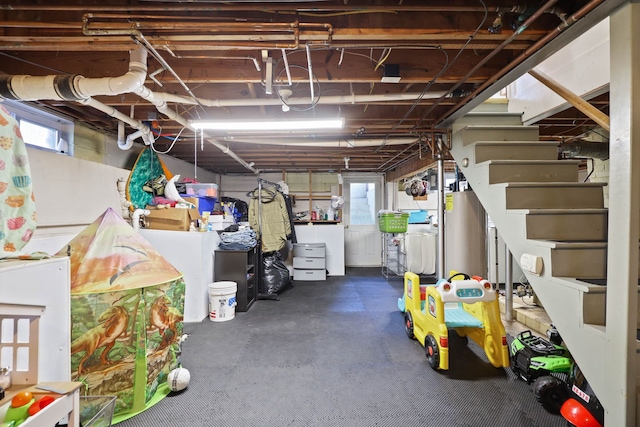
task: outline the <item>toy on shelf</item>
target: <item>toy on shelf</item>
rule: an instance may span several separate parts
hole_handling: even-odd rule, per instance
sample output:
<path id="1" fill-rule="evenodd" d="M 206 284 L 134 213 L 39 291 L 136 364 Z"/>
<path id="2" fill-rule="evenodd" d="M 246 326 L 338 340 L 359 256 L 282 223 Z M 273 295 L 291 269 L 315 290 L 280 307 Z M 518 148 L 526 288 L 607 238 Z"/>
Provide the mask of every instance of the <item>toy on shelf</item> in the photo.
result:
<path id="1" fill-rule="evenodd" d="M 16 427 L 25 422 L 29 417 L 34 415 L 54 401 L 54 397 L 46 395 L 36 398 L 30 391 L 23 391 L 15 394 L 13 397 L 4 417 L 3 423 Z"/>
<path id="2" fill-rule="evenodd" d="M 434 369 L 449 370 L 449 329 L 453 329 L 461 337 L 469 337 L 483 348 L 491 364 L 495 367 L 509 367 L 509 356 L 505 330 L 500 317 L 497 295 L 490 282 L 477 276 L 471 277 L 465 274 L 453 272 L 449 279 L 441 279 L 434 285 L 421 285 L 419 275 L 408 271 L 404 276 L 404 296 L 398 299 L 398 307 L 404 314 L 405 330 L 409 338 L 416 339 L 424 346 L 428 363 Z"/>

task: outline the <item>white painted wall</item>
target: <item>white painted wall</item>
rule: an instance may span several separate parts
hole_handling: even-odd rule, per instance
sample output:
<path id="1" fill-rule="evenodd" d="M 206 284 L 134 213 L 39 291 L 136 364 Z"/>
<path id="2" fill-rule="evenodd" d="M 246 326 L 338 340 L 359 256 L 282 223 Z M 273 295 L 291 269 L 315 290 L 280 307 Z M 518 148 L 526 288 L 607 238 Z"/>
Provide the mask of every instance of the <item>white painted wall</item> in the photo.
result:
<path id="1" fill-rule="evenodd" d="M 580 37 L 551 56 L 536 68 L 549 76 L 574 93 L 587 99 L 591 97 L 602 93 L 607 90 L 610 79 L 609 32 L 609 19 L 607 18 Z M 530 75 L 526 74 L 507 87 L 507 93 L 509 100 L 508 108 L 509 112 L 524 112 L 523 120 L 526 125 L 563 110 L 569 107 L 568 103 Z"/>
<path id="2" fill-rule="evenodd" d="M 436 192 L 427 192 L 427 200 L 416 200 L 411 196 L 407 195 L 404 191 L 397 191 L 398 186 L 396 185 L 390 184 L 388 188 L 395 190 L 395 193 L 389 193 L 395 195 L 395 199 L 392 210 L 431 210 L 436 211 L 438 206 L 438 197 Z"/>
<path id="3" fill-rule="evenodd" d="M 91 223 L 109 207 L 120 213 L 120 199 L 116 184 L 119 178 L 127 179 L 139 152 L 144 148 L 140 145 L 129 151 L 123 151 L 118 148 L 115 137 L 77 125 L 75 133 L 75 158 L 35 148 L 27 148 L 30 162 L 38 216 L 38 225 L 32 239 L 23 250 L 31 252 L 40 251 L 54 254 L 78 233 Z M 172 173 L 181 174 L 182 178 L 195 176 L 194 166 L 188 163 L 165 155 L 160 156 Z M 201 182 L 220 182 L 220 175 L 198 168 L 197 179 Z"/>

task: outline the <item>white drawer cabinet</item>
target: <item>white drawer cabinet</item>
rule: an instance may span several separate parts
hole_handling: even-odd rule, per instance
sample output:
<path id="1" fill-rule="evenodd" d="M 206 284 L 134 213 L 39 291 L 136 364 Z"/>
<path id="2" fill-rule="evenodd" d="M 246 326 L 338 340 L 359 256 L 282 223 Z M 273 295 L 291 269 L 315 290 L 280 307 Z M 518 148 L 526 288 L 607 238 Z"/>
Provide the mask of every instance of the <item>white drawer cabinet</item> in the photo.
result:
<path id="1" fill-rule="evenodd" d="M 294 269 L 325 269 L 326 267 L 325 262 L 325 258 L 295 257 L 294 256 L 293 265 Z"/>
<path id="2" fill-rule="evenodd" d="M 320 258 L 325 259 L 326 248 L 324 243 L 295 243 L 294 246 L 294 257 L 303 257 Z"/>
<path id="3" fill-rule="evenodd" d="M 294 280 L 313 281 L 319 281 L 326 280 L 326 248 L 324 243 L 295 243 L 293 250 L 293 266 L 294 270 L 293 275 Z"/>

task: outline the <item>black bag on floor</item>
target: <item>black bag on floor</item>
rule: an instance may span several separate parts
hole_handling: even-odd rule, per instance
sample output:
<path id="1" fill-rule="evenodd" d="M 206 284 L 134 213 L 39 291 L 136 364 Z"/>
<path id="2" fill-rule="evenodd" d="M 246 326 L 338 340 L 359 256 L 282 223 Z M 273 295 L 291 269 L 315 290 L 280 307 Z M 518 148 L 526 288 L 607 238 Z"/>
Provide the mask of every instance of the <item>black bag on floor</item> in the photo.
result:
<path id="1" fill-rule="evenodd" d="M 274 295 L 281 291 L 291 284 L 289 272 L 279 251 L 263 255 L 263 291 L 269 295 Z"/>

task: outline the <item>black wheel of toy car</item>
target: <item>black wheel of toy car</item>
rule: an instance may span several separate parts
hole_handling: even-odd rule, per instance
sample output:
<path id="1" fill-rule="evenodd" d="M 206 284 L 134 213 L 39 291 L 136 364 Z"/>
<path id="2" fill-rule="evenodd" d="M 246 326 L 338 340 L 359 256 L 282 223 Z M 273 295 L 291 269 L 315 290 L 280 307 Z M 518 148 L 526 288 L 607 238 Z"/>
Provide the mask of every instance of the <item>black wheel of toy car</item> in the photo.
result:
<path id="1" fill-rule="evenodd" d="M 407 311 L 404 316 L 404 323 L 405 331 L 409 339 L 415 339 L 414 330 L 414 325 L 411 313 Z"/>
<path id="2" fill-rule="evenodd" d="M 425 337 L 425 352 L 427 360 L 432 369 L 437 370 L 439 367 L 439 349 L 436 341 L 432 334 L 430 334 Z"/>
<path id="3" fill-rule="evenodd" d="M 561 380 L 555 377 L 549 376 L 544 376 L 536 379 L 533 385 L 534 393 L 537 400 L 547 412 L 554 414 L 559 414 L 561 407 L 568 397 L 568 393 L 565 383 Z"/>

